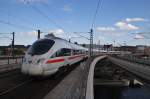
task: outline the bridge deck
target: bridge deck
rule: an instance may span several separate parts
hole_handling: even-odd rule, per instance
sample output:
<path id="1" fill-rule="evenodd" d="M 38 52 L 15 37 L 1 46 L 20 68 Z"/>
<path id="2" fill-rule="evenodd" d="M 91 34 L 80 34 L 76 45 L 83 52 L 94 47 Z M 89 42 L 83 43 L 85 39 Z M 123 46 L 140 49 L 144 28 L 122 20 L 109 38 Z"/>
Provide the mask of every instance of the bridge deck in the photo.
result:
<path id="1" fill-rule="evenodd" d="M 46 95 L 44 99 L 85 99 L 86 88 L 87 78 L 88 73 L 90 65 L 93 59 L 94 58 L 91 58 L 89 59 L 85 62 L 81 63 L 79 67 L 78 67 L 73 71 L 62 81 L 61 82 L 60 84 L 53 89 L 50 93 Z"/>

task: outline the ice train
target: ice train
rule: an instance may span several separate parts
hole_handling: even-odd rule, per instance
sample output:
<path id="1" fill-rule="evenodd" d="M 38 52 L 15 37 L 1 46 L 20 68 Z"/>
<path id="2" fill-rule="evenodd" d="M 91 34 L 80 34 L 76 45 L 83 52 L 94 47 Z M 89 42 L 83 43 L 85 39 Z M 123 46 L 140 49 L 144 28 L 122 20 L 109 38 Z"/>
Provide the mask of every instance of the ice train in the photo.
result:
<path id="1" fill-rule="evenodd" d="M 50 35 L 42 39 L 40 39 L 34 42 L 27 51 L 25 55 L 24 60 L 21 67 L 21 72 L 24 74 L 26 74 L 34 76 L 46 76 L 51 75 L 58 71 L 60 68 L 64 66 L 68 66 L 78 62 L 82 60 L 87 57 L 88 53 L 88 49 L 78 45 L 71 43 L 66 40 L 56 37 L 52 35 Z"/>

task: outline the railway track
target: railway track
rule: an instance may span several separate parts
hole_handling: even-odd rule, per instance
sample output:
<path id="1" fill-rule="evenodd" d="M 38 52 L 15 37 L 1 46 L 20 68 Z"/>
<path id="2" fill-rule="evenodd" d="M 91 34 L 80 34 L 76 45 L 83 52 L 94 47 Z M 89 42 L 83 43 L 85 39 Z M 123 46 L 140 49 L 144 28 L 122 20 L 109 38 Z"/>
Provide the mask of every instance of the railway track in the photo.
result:
<path id="1" fill-rule="evenodd" d="M 24 74 L 21 74 L 20 70 L 14 70 L 10 72 L 6 72 L 3 74 L 1 74 L 0 81 L 0 95 L 3 95 L 1 94 L 6 92 L 5 91 L 12 89 L 13 89 L 20 84 L 26 81 L 31 79 L 31 77 L 23 75 Z"/>
<path id="2" fill-rule="evenodd" d="M 13 69 L 15 70 L 7 71 L 0 73 L 0 79 L 8 77 L 18 75 L 16 74 L 20 73 L 20 69 Z"/>
<path id="3" fill-rule="evenodd" d="M 54 76 L 49 77 L 41 79 L 34 79 L 31 77 L 27 77 L 24 75 L 22 75 L 10 76 L 10 79 L 8 75 L 5 79 L 7 80 L 5 81 L 3 81 L 3 86 L 6 86 L 3 88 L 1 83 L 2 83 L 0 80 L 0 99 L 10 99 L 11 96 L 11 99 L 41 99 L 50 91 L 66 76 L 74 69 L 79 65 L 79 63 L 75 64 L 69 67 L 68 71 L 67 71 L 64 73 L 60 72 L 62 73 L 57 73 L 58 76 L 57 77 L 56 75 L 54 80 Z M 12 84 L 11 88 L 10 86 L 9 88 L 9 84 Z"/>
<path id="4" fill-rule="evenodd" d="M 130 71 L 127 70 L 123 68 L 119 65 L 114 63 L 108 59 L 106 59 L 99 61 L 96 65 L 94 75 L 94 99 L 149 99 L 150 97 L 150 89 L 143 81 L 142 83 L 140 79 L 139 81 L 139 77 L 135 76 L 135 74 Z"/>
<path id="5" fill-rule="evenodd" d="M 14 90 L 19 87 L 24 85 L 34 80 L 32 79 L 25 81 L 17 85 L 6 90 L 0 93 L 0 96 L 4 95 Z"/>

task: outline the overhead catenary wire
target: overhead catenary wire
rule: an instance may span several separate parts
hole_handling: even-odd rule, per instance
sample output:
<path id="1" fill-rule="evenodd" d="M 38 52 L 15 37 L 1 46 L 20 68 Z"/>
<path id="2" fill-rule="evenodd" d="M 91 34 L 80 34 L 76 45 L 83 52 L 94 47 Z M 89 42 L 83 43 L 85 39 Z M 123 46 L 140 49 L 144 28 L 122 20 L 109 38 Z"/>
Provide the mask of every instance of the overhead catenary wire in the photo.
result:
<path id="1" fill-rule="evenodd" d="M 36 7 L 30 4 L 30 2 L 26 0 L 24 0 L 31 8 L 37 12 L 46 19 L 54 24 L 55 24 L 55 26 L 59 28 L 64 30 L 64 28 L 56 23 L 55 21 L 51 20 L 49 16 L 46 15 L 46 14 Z"/>
<path id="2" fill-rule="evenodd" d="M 0 23 L 4 24 L 17 28 L 22 29 L 26 29 L 35 30 L 37 30 L 31 27 L 24 26 L 22 25 L 16 24 L 9 22 L 1 20 L 0 19 Z"/>
<path id="3" fill-rule="evenodd" d="M 0 35 L 2 35 L 0 38 L 6 38 L 13 39 L 9 36 L 13 34 L 11 33 L 0 33 Z"/>
<path id="4" fill-rule="evenodd" d="M 1 32 L 0 34 L 13 34 L 11 33 L 3 33 Z"/>
<path id="5" fill-rule="evenodd" d="M 43 3 L 43 1 L 41 4 L 47 11 L 52 12 L 50 13 L 54 15 L 52 16 L 56 16 L 60 18 L 62 18 L 52 10 L 47 3 Z"/>
<path id="6" fill-rule="evenodd" d="M 9 16 L 10 17 L 16 18 L 16 16 L 8 13 L 1 9 L 0 8 L 0 12 L 4 14 Z M 17 17 L 17 20 L 23 21 L 27 23 L 30 23 L 31 24 L 31 21 L 28 20 L 23 18 Z M 38 25 L 33 24 L 32 25 L 36 26 Z M 9 20 L 8 21 L 9 23 Z"/>
<path id="7" fill-rule="evenodd" d="M 87 39 L 88 40 L 90 40 L 90 38 L 84 36 L 77 33 L 78 32 L 73 32 L 74 34 Z"/>
<path id="8" fill-rule="evenodd" d="M 92 56 L 93 52 L 93 30 L 95 23 L 96 18 L 100 5 L 102 1 L 103 0 L 98 0 L 97 6 L 95 12 L 93 16 L 91 27 L 90 32 L 90 42 L 89 53 L 90 51 L 89 55 Z"/>
<path id="9" fill-rule="evenodd" d="M 98 11 L 100 7 L 100 3 L 102 6 L 102 0 L 98 0 L 97 6 L 93 17 L 92 22 L 91 29 L 94 28 L 96 18 Z"/>
<path id="10" fill-rule="evenodd" d="M 59 14 L 54 12 L 52 8 L 52 6 L 47 3 L 43 2 L 41 2 L 41 4 L 47 11 L 51 12 L 51 15 L 55 16 L 56 18 L 56 16 L 60 18 L 62 18 Z M 63 30 L 65 30 L 63 26 L 62 28 L 62 25 L 60 23 L 59 27 L 60 25 L 62 29 L 63 27 Z M 70 25 L 67 25 L 68 28 L 71 28 Z M 69 35 L 71 34 L 67 32 L 64 33 L 67 33 Z M 64 22 L 66 21 L 62 21 Z M 67 23 L 65 23 L 65 24 L 66 24 Z"/>
<path id="11" fill-rule="evenodd" d="M 12 38 L 4 36 L 0 37 L 1 38 L 6 38 L 12 40 Z"/>

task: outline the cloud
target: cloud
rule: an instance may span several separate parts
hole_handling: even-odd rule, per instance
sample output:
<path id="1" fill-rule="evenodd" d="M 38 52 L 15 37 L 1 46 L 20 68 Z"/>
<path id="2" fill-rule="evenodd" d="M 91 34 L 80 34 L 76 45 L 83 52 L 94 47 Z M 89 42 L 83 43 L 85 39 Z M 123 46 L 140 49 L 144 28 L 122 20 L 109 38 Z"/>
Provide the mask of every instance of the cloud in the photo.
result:
<path id="1" fill-rule="evenodd" d="M 26 32 L 18 32 L 18 36 L 25 38 L 27 37 L 34 38 L 32 37 L 37 37 L 38 35 L 38 31 L 30 31 Z"/>
<path id="2" fill-rule="evenodd" d="M 62 9 L 64 11 L 69 12 L 73 10 L 69 4 L 65 5 L 64 5 Z"/>
<path id="3" fill-rule="evenodd" d="M 35 37 L 39 34 L 38 33 L 37 31 L 29 31 L 31 32 L 27 32 L 27 35 L 31 37 Z"/>
<path id="4" fill-rule="evenodd" d="M 99 31 L 108 32 L 117 30 L 113 27 L 97 27 L 96 30 Z"/>
<path id="5" fill-rule="evenodd" d="M 110 37 L 110 35 L 115 37 L 119 37 L 125 34 L 125 32 L 117 28 L 113 27 L 98 27 L 97 26 L 96 31 L 102 33 L 100 32 L 105 33 L 107 34 L 105 35 L 109 35 Z"/>
<path id="6" fill-rule="evenodd" d="M 120 21 L 121 22 L 118 22 L 114 25 L 117 27 L 121 30 L 138 30 L 139 28 L 139 27 L 132 25 L 132 24 Z"/>
<path id="7" fill-rule="evenodd" d="M 131 24 L 131 22 L 144 22 L 149 20 L 142 18 L 138 17 L 136 18 L 127 18 L 121 21 L 116 22 L 113 26 L 100 26 L 96 28 L 96 31 L 100 33 L 105 33 L 103 35 L 107 36 L 110 37 L 108 36 L 118 37 L 122 37 L 126 35 L 128 35 L 126 34 L 130 32 L 128 31 L 133 31 L 138 30 L 141 28 L 135 25 Z M 133 38 L 138 39 L 142 39 L 145 37 L 141 35 L 137 35 Z"/>
<path id="8" fill-rule="evenodd" d="M 64 34 L 64 30 L 62 29 L 56 29 L 54 30 L 50 30 L 49 33 L 53 33 L 55 35 L 60 35 Z"/>
<path id="9" fill-rule="evenodd" d="M 124 21 L 129 22 L 141 22 L 148 21 L 146 19 L 142 18 L 126 18 L 126 20 Z"/>
<path id="10" fill-rule="evenodd" d="M 103 41 L 107 39 L 103 36 L 99 36 L 98 39 Z"/>
<path id="11" fill-rule="evenodd" d="M 136 34 L 134 38 L 135 39 L 144 39 L 144 36 L 140 35 L 141 34 Z"/>
<path id="12" fill-rule="evenodd" d="M 27 32 L 20 32 L 19 35 L 22 36 L 35 37 L 37 37 L 38 33 L 38 31 L 31 31 Z M 64 30 L 60 29 L 56 29 L 54 30 L 50 30 L 49 33 L 52 33 L 57 36 L 62 36 L 60 35 L 64 34 Z M 41 32 L 41 36 L 44 36 L 46 34 L 42 33 Z"/>

